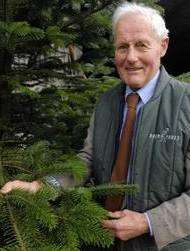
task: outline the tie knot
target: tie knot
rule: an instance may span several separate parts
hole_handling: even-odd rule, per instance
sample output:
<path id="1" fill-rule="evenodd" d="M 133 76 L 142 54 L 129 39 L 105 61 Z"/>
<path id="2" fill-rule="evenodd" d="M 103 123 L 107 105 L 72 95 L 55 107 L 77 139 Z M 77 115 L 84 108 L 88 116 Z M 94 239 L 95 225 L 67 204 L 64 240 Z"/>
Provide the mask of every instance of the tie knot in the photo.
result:
<path id="1" fill-rule="evenodd" d="M 131 107 L 132 109 L 136 109 L 137 103 L 138 105 L 139 97 L 138 93 L 132 93 L 128 95 L 126 99 L 126 102 L 129 110 Z"/>

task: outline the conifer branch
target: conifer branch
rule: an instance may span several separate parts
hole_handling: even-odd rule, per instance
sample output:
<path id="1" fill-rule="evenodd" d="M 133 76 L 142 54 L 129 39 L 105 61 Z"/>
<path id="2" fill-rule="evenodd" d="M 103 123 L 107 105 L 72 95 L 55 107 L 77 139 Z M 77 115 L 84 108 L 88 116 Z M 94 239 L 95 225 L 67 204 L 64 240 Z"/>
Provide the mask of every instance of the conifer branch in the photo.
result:
<path id="1" fill-rule="evenodd" d="M 82 22 L 84 22 L 84 20 L 93 14 L 98 12 L 104 9 L 114 3 L 113 2 L 112 0 L 111 0 L 107 0 L 109 1 L 103 1 L 102 5 L 95 7 L 97 8 L 91 9 L 83 13 L 83 17 L 81 20 L 81 16 L 74 18 L 73 19 L 73 20 L 69 22 L 62 26 L 61 31 L 63 31 L 70 26 L 75 25 L 73 24 L 78 24 Z"/>
<path id="2" fill-rule="evenodd" d="M 72 187 L 63 187 L 59 189 L 45 184 L 37 193 L 33 194 L 17 189 L 10 192 L 10 193 L 0 197 L 0 210 L 1 208 L 0 222 L 7 222 L 3 227 L 6 242 L 5 247 L 11 251 L 17 249 L 21 251 L 37 250 L 42 251 L 52 250 L 50 249 L 55 246 L 54 250 L 61 251 L 65 250 L 79 251 L 81 244 L 109 247 L 113 242 L 113 235 L 107 230 L 102 228 L 102 221 L 108 217 L 107 211 L 95 202 L 94 199 L 101 196 L 122 194 L 126 192 L 130 194 L 136 192 L 136 187 L 120 184 L 83 187 L 81 186 L 76 186 L 78 179 L 87 174 L 84 170 L 84 163 L 77 157 L 70 155 L 64 155 L 50 148 L 49 142 L 41 141 L 25 149 L 4 149 L 5 162 L 2 157 L 0 170 L 5 180 L 9 180 L 9 173 L 2 170 L 6 169 L 16 169 L 16 173 L 13 172 L 11 179 L 26 175 L 30 181 L 34 177 L 38 177 L 43 174 L 51 175 L 55 173 L 58 175 L 69 173 L 73 175 L 74 182 Z M 21 168 L 15 168 L 15 163 L 19 160 Z M 12 159 L 8 160 L 8 152 Z"/>
<path id="3" fill-rule="evenodd" d="M 27 251 L 27 248 L 26 250 L 24 239 L 23 240 L 22 235 L 19 230 L 17 226 L 15 217 L 14 216 L 13 210 L 10 205 L 8 201 L 7 202 L 7 208 L 9 213 L 10 219 L 11 224 L 12 222 L 12 227 L 13 227 L 16 238 L 16 242 L 17 241 L 19 245 L 20 251 Z"/>

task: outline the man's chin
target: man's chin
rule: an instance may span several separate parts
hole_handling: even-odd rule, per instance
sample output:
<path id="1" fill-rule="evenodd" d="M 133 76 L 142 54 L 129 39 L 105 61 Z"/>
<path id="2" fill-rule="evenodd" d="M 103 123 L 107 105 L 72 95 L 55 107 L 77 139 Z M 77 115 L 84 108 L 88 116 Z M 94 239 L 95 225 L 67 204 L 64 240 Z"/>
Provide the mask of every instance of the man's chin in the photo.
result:
<path id="1" fill-rule="evenodd" d="M 126 85 L 130 87 L 132 90 L 136 90 L 142 88 L 144 85 L 145 84 L 139 81 L 125 81 Z"/>

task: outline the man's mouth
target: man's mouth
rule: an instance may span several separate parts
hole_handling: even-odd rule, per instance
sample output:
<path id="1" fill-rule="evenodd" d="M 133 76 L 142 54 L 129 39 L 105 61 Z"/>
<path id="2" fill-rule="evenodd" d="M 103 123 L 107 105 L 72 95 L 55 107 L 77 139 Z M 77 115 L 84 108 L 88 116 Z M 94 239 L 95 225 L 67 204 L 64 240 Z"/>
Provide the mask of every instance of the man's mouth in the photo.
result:
<path id="1" fill-rule="evenodd" d="M 143 67 L 126 67 L 125 69 L 130 72 L 135 72 L 143 69 L 141 68 Z"/>

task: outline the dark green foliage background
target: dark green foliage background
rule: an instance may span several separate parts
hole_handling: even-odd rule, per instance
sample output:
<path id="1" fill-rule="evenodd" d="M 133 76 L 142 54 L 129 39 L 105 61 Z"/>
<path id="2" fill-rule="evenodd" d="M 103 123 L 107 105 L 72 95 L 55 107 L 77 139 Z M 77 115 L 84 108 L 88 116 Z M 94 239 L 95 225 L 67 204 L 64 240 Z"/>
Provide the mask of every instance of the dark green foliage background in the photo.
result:
<path id="1" fill-rule="evenodd" d="M 65 153 L 76 151 L 81 148 L 85 137 L 90 115 L 97 100 L 101 93 L 111 86 L 117 84 L 118 80 L 114 75 L 113 60 L 109 57 L 113 56 L 113 49 L 110 32 L 111 28 L 110 16 L 113 6 L 119 1 L 86 1 L 82 0 L 74 1 L 51 1 L 10 0 L 6 1 L 2 1 L 2 8 L 0 11 L 5 14 L 0 17 L 0 50 L 1 56 L 0 65 L 0 101 L 1 99 L 0 135 L 2 140 L 24 141 L 26 145 L 39 140 L 46 140 L 50 142 L 52 146 L 61 149 Z M 82 56 L 77 60 L 71 59 L 64 62 L 56 55 L 57 48 L 70 46 L 68 45 L 75 45 L 82 50 Z M 43 90 L 39 92 L 32 91 L 27 84 L 27 81 L 37 81 L 40 79 L 43 86 Z M 27 56 L 28 62 L 23 65 L 21 60 L 15 65 L 15 57 L 18 59 Z M 56 80 L 59 80 L 59 86 L 55 86 Z M 40 86 L 39 81 L 35 86 Z M 43 61 L 39 59 L 43 56 Z"/>
<path id="2" fill-rule="evenodd" d="M 121 1 L 115 0 L 70 0 L 66 1 L 58 0 L 0 0 L 0 141 L 1 156 L 0 163 L 0 187 L 11 179 L 21 179 L 30 181 L 43 178 L 53 172 L 62 173 L 69 171 L 75 176 L 82 176 L 82 171 L 76 162 L 72 160 L 65 170 L 62 165 L 61 161 L 65 162 L 66 158 L 81 149 L 87 130 L 89 119 L 96 103 L 103 92 L 115 85 L 120 81 L 115 71 L 113 58 L 114 54 L 113 40 L 111 32 L 111 17 L 114 7 Z M 0 229 L 0 250 L 16 250 L 21 251 L 36 250 L 42 239 L 44 248 L 40 246 L 39 251 L 55 250 L 72 251 L 79 251 L 81 243 L 108 246 L 113 241 L 113 237 L 102 231 L 100 221 L 107 216 L 107 212 L 91 198 L 96 196 L 110 193 L 111 188 L 107 187 L 87 188 L 82 187 L 69 190 L 64 190 L 60 193 L 52 188 L 47 187 L 40 193 L 32 196 L 20 191 L 14 191 L 9 195 L 0 198 L 0 226 L 6 226 Z M 56 53 L 58 48 L 67 48 L 71 45 L 81 49 L 81 56 L 77 59 L 71 58 L 64 62 Z M 27 146 L 35 144 L 29 151 L 21 166 L 21 172 L 17 172 L 20 155 L 19 149 L 25 150 Z M 60 204 L 52 208 L 49 202 L 59 198 Z M 139 1 L 155 6 L 156 1 L 150 0 Z M 30 82 L 41 89 L 35 92 L 28 83 Z M 184 81 L 189 81 L 189 74 L 178 77 Z M 64 155 L 59 164 L 55 165 L 57 156 Z M 122 193 L 127 190 L 130 192 L 130 187 L 123 187 Z M 112 193 L 118 194 L 118 189 L 112 188 Z M 15 58 L 20 59 L 19 63 L 15 63 Z M 26 57 L 28 61 L 21 61 Z M 65 219 L 65 226 L 61 221 Z M 23 214 L 28 216 L 22 218 Z M 52 158 L 51 162 L 46 162 Z"/>
<path id="3" fill-rule="evenodd" d="M 17 140 L 31 143 L 40 140 L 46 140 L 50 142 L 52 146 L 62 149 L 63 153 L 67 153 L 78 150 L 82 147 L 84 138 L 85 137 L 89 121 L 89 118 L 92 113 L 94 105 L 101 93 L 112 85 L 118 84 L 118 79 L 112 77 L 108 78 L 103 78 L 99 79 L 77 80 L 75 84 L 71 87 L 63 88 L 58 89 L 54 87 L 45 89 L 40 93 L 34 93 L 34 95 L 30 95 L 27 93 L 14 93 L 9 96 L 9 110 L 10 108 L 9 118 L 3 136 L 3 140 Z"/>

